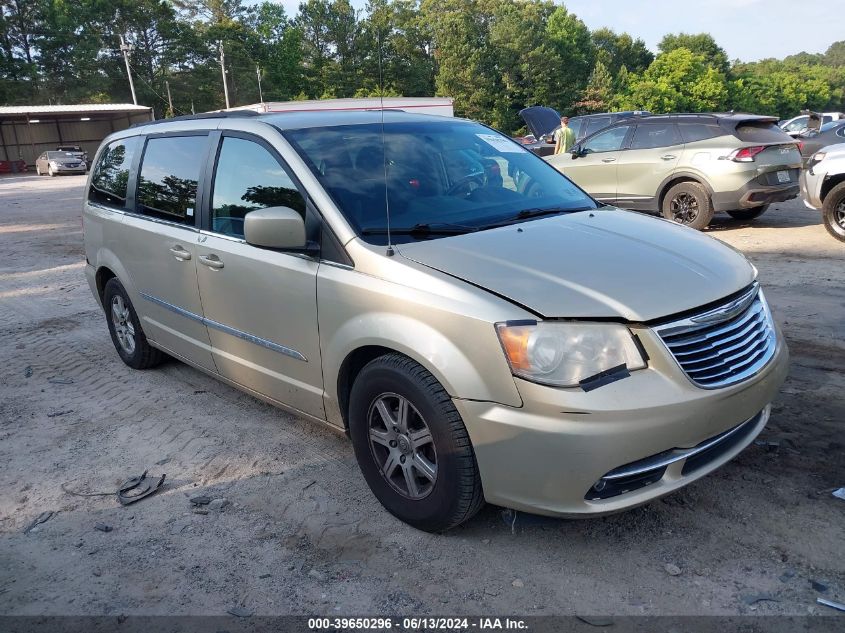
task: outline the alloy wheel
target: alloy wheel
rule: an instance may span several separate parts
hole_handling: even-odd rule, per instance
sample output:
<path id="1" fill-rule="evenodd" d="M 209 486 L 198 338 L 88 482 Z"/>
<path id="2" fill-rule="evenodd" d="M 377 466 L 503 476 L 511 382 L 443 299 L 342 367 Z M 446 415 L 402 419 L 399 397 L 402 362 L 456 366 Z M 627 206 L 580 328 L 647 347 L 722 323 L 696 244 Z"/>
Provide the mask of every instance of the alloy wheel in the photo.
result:
<path id="1" fill-rule="evenodd" d="M 684 224 L 688 224 L 695 220 L 699 212 L 698 202 L 694 195 L 684 192 L 680 192 L 674 196 L 670 202 L 670 210 L 674 221 Z"/>
<path id="2" fill-rule="evenodd" d="M 845 230 L 845 198 L 843 198 L 834 209 L 834 218 L 836 222 L 842 230 Z"/>
<path id="3" fill-rule="evenodd" d="M 416 500 L 428 496 L 434 487 L 438 473 L 436 452 L 430 429 L 420 413 L 408 399 L 395 393 L 383 393 L 373 400 L 368 412 L 368 434 L 371 453 L 383 476 L 393 489 L 405 497 Z"/>
<path id="4" fill-rule="evenodd" d="M 124 300 L 120 295 L 116 295 L 112 298 L 111 307 L 111 315 L 114 328 L 118 341 L 122 349 L 130 356 L 134 353 L 136 346 L 134 325 L 132 321 L 129 309 Z"/>

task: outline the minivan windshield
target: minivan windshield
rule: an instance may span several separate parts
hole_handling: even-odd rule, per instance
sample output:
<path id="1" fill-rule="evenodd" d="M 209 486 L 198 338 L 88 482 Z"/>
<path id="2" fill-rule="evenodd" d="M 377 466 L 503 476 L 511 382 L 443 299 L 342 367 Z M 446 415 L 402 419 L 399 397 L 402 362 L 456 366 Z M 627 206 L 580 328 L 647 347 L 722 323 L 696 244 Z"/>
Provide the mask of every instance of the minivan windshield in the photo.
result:
<path id="1" fill-rule="evenodd" d="M 479 230 L 540 215 L 595 209 L 599 205 L 553 167 L 509 138 L 479 124 L 464 121 L 434 118 L 430 121 L 410 121 L 345 125 L 288 130 L 283 133 L 306 161 L 357 233 L 370 243 L 387 244 L 388 209 L 392 241 L 399 243 Z"/>

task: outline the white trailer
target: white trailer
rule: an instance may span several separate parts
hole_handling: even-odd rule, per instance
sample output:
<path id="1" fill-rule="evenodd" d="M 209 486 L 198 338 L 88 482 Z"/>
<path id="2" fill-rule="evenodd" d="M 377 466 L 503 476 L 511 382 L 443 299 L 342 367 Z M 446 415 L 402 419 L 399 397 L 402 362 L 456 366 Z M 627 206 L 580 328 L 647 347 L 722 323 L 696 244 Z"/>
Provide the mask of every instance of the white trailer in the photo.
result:
<path id="1" fill-rule="evenodd" d="M 450 117 L 454 116 L 453 99 L 449 97 L 386 97 L 382 99 L 377 98 L 355 98 L 273 102 L 268 102 L 236 107 L 228 110 L 252 110 L 265 113 L 278 112 L 293 112 L 335 110 L 339 111 L 350 110 L 372 110 L 389 109 Z"/>

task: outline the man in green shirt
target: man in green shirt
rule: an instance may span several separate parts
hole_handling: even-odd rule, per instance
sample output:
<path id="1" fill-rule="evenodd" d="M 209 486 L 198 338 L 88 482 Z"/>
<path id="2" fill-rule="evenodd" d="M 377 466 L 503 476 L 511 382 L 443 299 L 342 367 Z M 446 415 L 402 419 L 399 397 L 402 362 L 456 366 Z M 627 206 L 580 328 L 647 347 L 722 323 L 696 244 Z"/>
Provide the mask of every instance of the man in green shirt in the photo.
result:
<path id="1" fill-rule="evenodd" d="M 575 142 L 575 135 L 573 130 L 568 127 L 569 118 L 566 116 L 561 116 L 561 127 L 555 131 L 554 137 L 556 142 L 554 154 L 560 154 L 568 152 Z"/>

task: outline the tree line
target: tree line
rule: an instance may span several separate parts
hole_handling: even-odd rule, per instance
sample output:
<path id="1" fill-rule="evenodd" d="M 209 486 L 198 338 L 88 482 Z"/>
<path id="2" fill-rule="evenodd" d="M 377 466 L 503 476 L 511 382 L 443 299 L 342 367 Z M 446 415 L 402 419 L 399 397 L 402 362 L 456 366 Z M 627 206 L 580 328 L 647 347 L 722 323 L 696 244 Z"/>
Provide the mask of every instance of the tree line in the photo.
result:
<path id="1" fill-rule="evenodd" d="M 131 101 L 120 39 L 133 47 L 130 58 L 139 103 L 153 106 L 158 117 L 224 108 L 220 57 L 223 50 L 231 105 L 299 99 L 388 95 L 454 97 L 456 113 L 513 133 L 523 126 L 517 112 L 527 105 L 548 105 L 570 115 L 618 109 L 645 109 L 654 112 L 739 110 L 788 118 L 802 109 L 845 111 L 845 41 L 833 43 L 824 55 L 806 53 L 755 62 L 732 61 L 710 34 L 667 34 L 652 53 L 641 39 L 605 28 L 591 31 L 577 16 L 548 0 L 370 0 L 364 10 L 356 10 L 348 0 L 304 0 L 292 16 L 276 3 L 245 4 L 242 0 L 0 0 L 0 104 L 27 104 Z M 168 106 L 167 85 L 174 108 Z"/>

